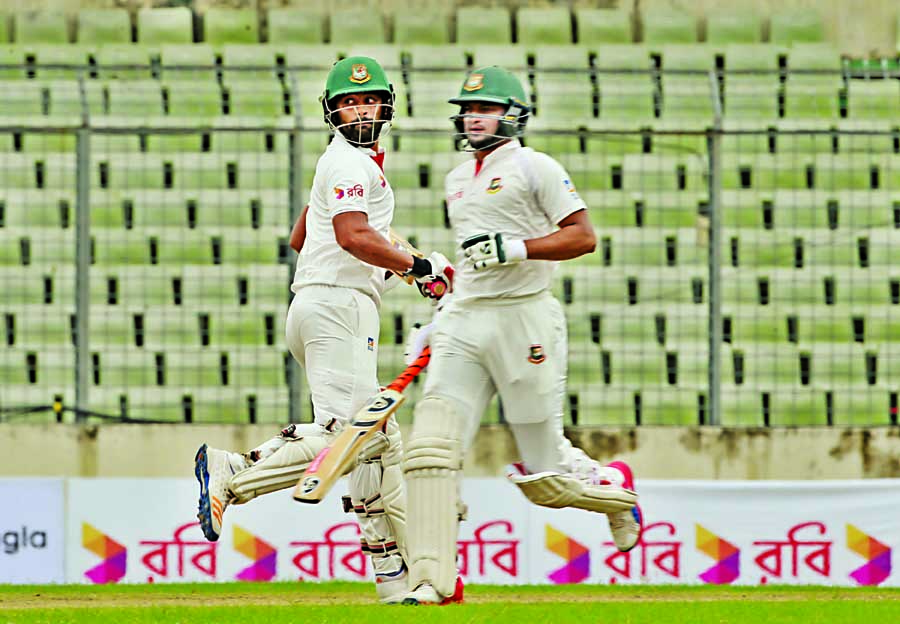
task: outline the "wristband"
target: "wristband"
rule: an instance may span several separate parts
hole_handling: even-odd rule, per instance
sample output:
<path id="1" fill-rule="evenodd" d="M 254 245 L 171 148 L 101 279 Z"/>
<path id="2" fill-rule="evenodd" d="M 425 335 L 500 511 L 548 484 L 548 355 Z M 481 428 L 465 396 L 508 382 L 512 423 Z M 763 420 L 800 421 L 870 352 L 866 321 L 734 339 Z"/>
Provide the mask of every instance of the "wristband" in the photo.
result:
<path id="1" fill-rule="evenodd" d="M 527 248 L 523 240 L 513 239 L 508 239 L 503 242 L 506 257 L 504 262 L 517 262 L 527 259 Z"/>

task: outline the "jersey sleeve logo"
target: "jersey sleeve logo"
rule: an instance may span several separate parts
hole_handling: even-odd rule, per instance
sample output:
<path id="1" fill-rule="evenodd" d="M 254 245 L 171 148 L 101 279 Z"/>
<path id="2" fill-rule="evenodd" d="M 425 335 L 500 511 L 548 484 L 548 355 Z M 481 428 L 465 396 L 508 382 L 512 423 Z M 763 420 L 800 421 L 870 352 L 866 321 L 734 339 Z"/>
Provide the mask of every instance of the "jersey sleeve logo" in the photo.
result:
<path id="1" fill-rule="evenodd" d="M 581 199 L 577 192 L 574 185 L 570 179 L 564 179 L 564 184 L 568 192 L 574 200 Z"/>
<path id="2" fill-rule="evenodd" d="M 485 191 L 489 194 L 495 194 L 499 192 L 503 187 L 501 183 L 501 177 L 496 177 L 491 180 L 489 185 Z"/>
<path id="3" fill-rule="evenodd" d="M 350 81 L 359 84 L 367 83 L 371 78 L 366 65 L 364 64 L 353 64 L 351 74 Z"/>
<path id="4" fill-rule="evenodd" d="M 336 186 L 332 189 L 335 194 L 335 199 L 340 200 L 347 198 L 362 198 L 364 195 L 364 187 L 360 184 L 355 184 L 354 186 L 346 188 L 341 186 Z"/>
<path id="5" fill-rule="evenodd" d="M 484 76 L 480 73 L 472 73 L 468 78 L 464 86 L 464 90 L 468 92 L 476 91 L 482 89 L 484 85 L 483 82 Z"/>

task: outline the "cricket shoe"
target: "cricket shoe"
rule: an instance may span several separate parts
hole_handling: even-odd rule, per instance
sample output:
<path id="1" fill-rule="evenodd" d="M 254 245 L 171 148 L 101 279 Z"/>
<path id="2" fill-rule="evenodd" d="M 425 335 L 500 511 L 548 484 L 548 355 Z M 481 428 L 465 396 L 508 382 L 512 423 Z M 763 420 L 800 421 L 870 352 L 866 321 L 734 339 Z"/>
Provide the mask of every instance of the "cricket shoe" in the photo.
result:
<path id="1" fill-rule="evenodd" d="M 445 597 L 441 595 L 428 583 L 424 583 L 420 585 L 414 590 L 408 593 L 402 603 L 404 605 L 422 605 L 443 606 L 451 604 L 460 604 L 464 602 L 464 584 L 461 577 L 457 576 L 454 592 L 451 596 Z"/>
<path id="2" fill-rule="evenodd" d="M 198 518 L 205 537 L 210 541 L 217 541 L 221 534 L 224 512 L 231 500 L 231 495 L 228 490 L 228 484 L 232 476 L 239 470 L 244 463 L 243 458 L 238 454 L 210 448 L 205 443 L 198 449 L 195 459 L 195 474 L 200 486 L 200 490 Z"/>
<path id="3" fill-rule="evenodd" d="M 643 516 L 641 507 L 637 504 L 630 510 L 606 514 L 615 545 L 620 552 L 628 552 L 639 543 L 643 529 Z M 605 467 L 621 473 L 623 478 L 621 484 L 624 489 L 635 491 L 634 480 L 632 471 L 628 464 L 622 461 L 613 461 Z"/>

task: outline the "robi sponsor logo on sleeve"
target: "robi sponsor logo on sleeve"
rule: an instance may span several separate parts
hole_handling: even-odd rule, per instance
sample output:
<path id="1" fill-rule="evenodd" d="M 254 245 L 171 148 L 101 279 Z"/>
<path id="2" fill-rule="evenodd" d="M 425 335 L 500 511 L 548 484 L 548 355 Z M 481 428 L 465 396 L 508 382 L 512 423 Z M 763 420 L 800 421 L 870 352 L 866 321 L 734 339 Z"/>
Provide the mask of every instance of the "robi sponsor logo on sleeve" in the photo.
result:
<path id="1" fill-rule="evenodd" d="M 573 199 L 581 199 L 577 192 L 574 185 L 570 179 L 564 179 L 563 181 L 566 188 L 569 193 Z"/>
<path id="2" fill-rule="evenodd" d="M 333 190 L 335 194 L 335 198 L 338 200 L 342 200 L 346 198 L 362 198 L 364 195 L 364 187 L 360 184 L 356 184 L 350 187 L 335 186 Z"/>

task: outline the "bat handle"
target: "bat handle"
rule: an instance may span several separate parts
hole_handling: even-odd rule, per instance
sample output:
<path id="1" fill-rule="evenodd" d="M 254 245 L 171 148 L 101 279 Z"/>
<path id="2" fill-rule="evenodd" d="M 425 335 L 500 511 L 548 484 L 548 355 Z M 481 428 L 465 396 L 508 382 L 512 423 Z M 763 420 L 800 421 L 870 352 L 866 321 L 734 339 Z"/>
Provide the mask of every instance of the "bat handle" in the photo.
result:
<path id="1" fill-rule="evenodd" d="M 431 355 L 430 346 L 426 346 L 418 357 L 392 382 L 386 387 L 402 393 L 405 389 L 429 363 Z"/>

